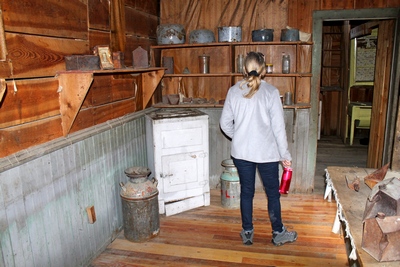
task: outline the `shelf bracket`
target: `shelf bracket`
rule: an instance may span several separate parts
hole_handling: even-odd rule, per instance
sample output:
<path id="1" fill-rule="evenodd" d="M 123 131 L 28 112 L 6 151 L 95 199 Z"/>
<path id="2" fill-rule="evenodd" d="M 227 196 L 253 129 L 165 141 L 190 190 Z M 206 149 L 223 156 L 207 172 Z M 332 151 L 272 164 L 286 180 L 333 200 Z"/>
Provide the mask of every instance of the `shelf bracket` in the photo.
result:
<path id="1" fill-rule="evenodd" d="M 63 135 L 65 136 L 69 133 L 72 126 L 81 107 L 89 89 L 93 81 L 93 72 L 77 72 L 75 73 L 62 73 L 58 74 L 59 86 L 58 93 L 59 91 L 59 97 L 60 109 L 62 124 Z"/>
<path id="2" fill-rule="evenodd" d="M 147 106 L 151 99 L 154 93 L 164 74 L 164 69 L 160 69 L 162 70 L 157 70 L 149 72 L 145 72 L 141 74 L 142 76 L 142 87 L 141 85 L 142 91 L 142 103 L 137 103 L 140 105 L 136 108 L 143 109 Z"/>

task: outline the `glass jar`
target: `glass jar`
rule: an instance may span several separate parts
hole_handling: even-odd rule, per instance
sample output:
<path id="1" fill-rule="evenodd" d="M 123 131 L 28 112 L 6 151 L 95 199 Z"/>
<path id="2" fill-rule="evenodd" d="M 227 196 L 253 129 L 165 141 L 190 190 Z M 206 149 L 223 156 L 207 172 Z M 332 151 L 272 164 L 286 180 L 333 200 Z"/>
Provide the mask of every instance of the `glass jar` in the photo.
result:
<path id="1" fill-rule="evenodd" d="M 290 55 L 283 55 L 282 58 L 282 73 L 286 74 L 290 73 Z"/>
<path id="2" fill-rule="evenodd" d="M 239 73 L 243 73 L 244 60 L 244 56 L 242 55 L 238 55 L 237 60 L 237 67 L 236 72 Z"/>
<path id="3" fill-rule="evenodd" d="M 272 74 L 273 72 L 273 64 L 266 64 L 266 73 L 268 74 Z"/>

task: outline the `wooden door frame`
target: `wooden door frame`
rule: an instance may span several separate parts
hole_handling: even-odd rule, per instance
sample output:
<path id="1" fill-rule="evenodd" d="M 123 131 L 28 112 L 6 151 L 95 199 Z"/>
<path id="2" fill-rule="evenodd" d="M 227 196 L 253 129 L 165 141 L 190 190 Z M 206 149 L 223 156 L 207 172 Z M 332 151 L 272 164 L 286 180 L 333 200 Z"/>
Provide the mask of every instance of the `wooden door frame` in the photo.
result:
<path id="1" fill-rule="evenodd" d="M 396 126 L 397 115 L 400 74 L 400 55 L 399 51 L 400 39 L 398 32 L 400 28 L 400 8 L 375 8 L 373 9 L 332 10 L 321 10 L 313 12 L 313 44 L 311 94 L 310 130 L 309 150 L 308 159 L 309 168 L 315 171 L 317 147 L 318 102 L 320 89 L 321 68 L 322 46 L 322 30 L 324 21 L 368 20 L 391 19 L 395 19 L 395 25 L 394 48 L 392 59 L 390 85 L 388 103 L 388 113 L 386 117 L 386 127 L 385 131 L 383 155 L 381 165 L 383 165 L 391 160 L 392 156 Z M 347 97 L 347 91 L 343 94 Z"/>

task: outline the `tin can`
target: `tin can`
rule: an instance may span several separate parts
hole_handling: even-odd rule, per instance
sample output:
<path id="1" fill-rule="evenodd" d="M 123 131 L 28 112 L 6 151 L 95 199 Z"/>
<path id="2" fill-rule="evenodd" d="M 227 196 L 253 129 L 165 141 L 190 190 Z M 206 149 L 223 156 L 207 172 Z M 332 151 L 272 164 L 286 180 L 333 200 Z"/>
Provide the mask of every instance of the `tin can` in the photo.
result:
<path id="1" fill-rule="evenodd" d="M 238 55 L 237 60 L 237 71 L 235 72 L 239 73 L 243 73 L 244 57 L 243 55 Z"/>
<path id="2" fill-rule="evenodd" d="M 282 194 L 288 194 L 290 186 L 290 184 L 292 176 L 292 168 L 288 167 L 285 167 L 283 171 L 283 172 L 281 180 L 279 192 Z"/>
<path id="3" fill-rule="evenodd" d="M 286 105 L 290 105 L 294 104 L 292 102 L 292 93 L 290 92 L 286 92 L 285 95 L 284 100 L 284 104 Z"/>
<path id="4" fill-rule="evenodd" d="M 199 72 L 203 74 L 207 74 L 209 73 L 209 69 L 210 57 L 205 55 L 201 55 L 203 56 L 199 56 Z"/>

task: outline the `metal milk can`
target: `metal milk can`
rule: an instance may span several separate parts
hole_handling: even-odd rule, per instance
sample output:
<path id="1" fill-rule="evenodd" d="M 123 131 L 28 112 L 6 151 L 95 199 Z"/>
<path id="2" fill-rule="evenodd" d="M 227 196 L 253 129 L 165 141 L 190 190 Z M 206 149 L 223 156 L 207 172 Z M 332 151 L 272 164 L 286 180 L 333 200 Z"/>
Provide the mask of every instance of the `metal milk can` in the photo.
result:
<path id="1" fill-rule="evenodd" d="M 223 207 L 231 209 L 236 209 L 240 207 L 240 185 L 239 176 L 236 168 L 234 164 L 232 159 L 224 159 L 221 164 L 225 168 L 222 173 L 220 177 L 221 183 L 221 203 Z"/>
<path id="2" fill-rule="evenodd" d="M 145 167 L 132 167 L 125 170 L 125 174 L 129 177 L 129 181 L 126 183 L 120 183 L 121 189 L 120 193 L 122 204 L 124 231 L 124 235 L 127 240 L 135 242 L 141 242 L 146 241 L 158 235 L 160 228 L 159 214 L 157 181 L 155 178 L 151 179 L 148 178 L 151 172 L 149 168 Z"/>

